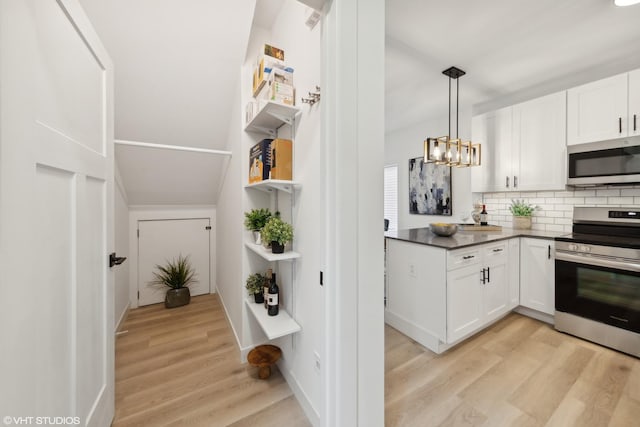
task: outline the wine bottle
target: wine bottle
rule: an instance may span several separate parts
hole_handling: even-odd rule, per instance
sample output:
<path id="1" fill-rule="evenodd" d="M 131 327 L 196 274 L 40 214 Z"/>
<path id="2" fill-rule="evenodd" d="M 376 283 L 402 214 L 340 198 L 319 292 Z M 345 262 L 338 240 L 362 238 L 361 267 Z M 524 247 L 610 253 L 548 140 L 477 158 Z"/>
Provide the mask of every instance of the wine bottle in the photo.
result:
<path id="1" fill-rule="evenodd" d="M 274 272 L 269 288 L 268 293 L 268 316 L 274 316 L 278 315 L 279 311 L 279 288 L 276 282 L 276 276 Z"/>
<path id="2" fill-rule="evenodd" d="M 480 224 L 481 226 L 485 226 L 488 225 L 487 219 L 488 215 L 486 209 L 486 205 L 483 204 L 482 206 L 482 210 L 480 214 Z"/>
<path id="3" fill-rule="evenodd" d="M 263 285 L 263 289 L 264 305 L 265 309 L 268 309 L 268 292 L 273 275 L 272 269 L 268 269 L 267 272 L 267 278 L 264 282 Z"/>

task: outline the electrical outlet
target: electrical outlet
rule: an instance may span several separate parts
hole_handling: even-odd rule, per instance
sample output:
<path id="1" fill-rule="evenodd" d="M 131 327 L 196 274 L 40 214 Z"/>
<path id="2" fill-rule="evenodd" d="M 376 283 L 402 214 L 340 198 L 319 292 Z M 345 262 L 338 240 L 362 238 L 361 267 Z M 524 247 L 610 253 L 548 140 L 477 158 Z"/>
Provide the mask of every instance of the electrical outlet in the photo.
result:
<path id="1" fill-rule="evenodd" d="M 416 277 L 416 273 L 415 264 L 411 263 L 410 262 L 409 267 L 408 265 L 409 269 L 408 273 L 410 277 Z"/>
<path id="2" fill-rule="evenodd" d="M 319 354 L 316 352 L 314 352 L 314 368 L 317 374 L 320 374 L 321 368 L 321 362 Z"/>

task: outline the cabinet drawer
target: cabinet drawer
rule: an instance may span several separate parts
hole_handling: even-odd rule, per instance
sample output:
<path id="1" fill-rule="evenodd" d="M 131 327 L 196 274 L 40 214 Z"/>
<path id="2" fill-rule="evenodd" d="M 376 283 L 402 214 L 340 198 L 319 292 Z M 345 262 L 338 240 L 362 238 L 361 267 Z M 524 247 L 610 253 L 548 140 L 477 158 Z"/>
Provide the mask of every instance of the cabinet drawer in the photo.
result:
<path id="1" fill-rule="evenodd" d="M 501 260 L 505 260 L 506 263 L 507 255 L 508 241 L 505 241 L 495 244 L 488 245 L 484 247 L 484 251 L 485 263 L 492 264 Z"/>
<path id="2" fill-rule="evenodd" d="M 447 252 L 447 271 L 450 271 L 459 268 L 480 263 L 480 248 L 467 248 Z"/>

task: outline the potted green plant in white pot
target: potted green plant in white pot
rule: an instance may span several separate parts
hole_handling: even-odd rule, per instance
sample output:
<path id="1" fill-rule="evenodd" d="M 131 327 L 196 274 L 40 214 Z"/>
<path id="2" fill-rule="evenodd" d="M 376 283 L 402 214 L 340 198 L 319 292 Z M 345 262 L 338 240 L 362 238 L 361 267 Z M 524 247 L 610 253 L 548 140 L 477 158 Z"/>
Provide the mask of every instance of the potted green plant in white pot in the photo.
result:
<path id="1" fill-rule="evenodd" d="M 266 277 L 260 273 L 255 273 L 248 276 L 245 286 L 249 293 L 254 296 L 255 303 L 264 303 L 264 295 L 263 290 L 264 284 L 267 279 Z"/>
<path id="2" fill-rule="evenodd" d="M 528 204 L 523 201 L 525 200 L 516 200 L 512 199 L 509 209 L 513 216 L 513 229 L 530 229 L 532 225 L 532 218 L 533 212 L 539 207 Z"/>
<path id="3" fill-rule="evenodd" d="M 245 212 L 245 219 L 244 224 L 247 229 L 253 232 L 254 240 L 256 244 L 261 244 L 261 237 L 260 232 L 272 215 L 269 209 L 261 208 L 259 209 L 253 209 L 249 212 Z"/>
<path id="4" fill-rule="evenodd" d="M 261 232 L 263 242 L 271 242 L 272 253 L 283 253 L 285 245 L 293 239 L 293 227 L 284 221 L 278 216 L 272 216 L 267 222 Z"/>
<path id="5" fill-rule="evenodd" d="M 196 277 L 196 273 L 191 264 L 188 256 L 184 257 L 180 254 L 177 259 L 171 261 L 167 261 L 165 265 L 156 265 L 156 271 L 153 271 L 154 279 L 149 283 L 154 286 L 165 286 L 169 288 L 165 295 L 165 308 L 174 308 L 189 304 L 190 300 L 190 292 L 188 286 L 197 282 Z"/>

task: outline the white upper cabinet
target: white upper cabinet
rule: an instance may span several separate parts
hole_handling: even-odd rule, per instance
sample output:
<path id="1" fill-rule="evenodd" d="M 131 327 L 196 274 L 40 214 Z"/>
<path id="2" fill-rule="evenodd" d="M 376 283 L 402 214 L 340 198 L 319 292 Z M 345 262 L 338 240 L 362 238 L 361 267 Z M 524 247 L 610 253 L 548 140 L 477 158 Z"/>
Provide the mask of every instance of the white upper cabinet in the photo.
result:
<path id="1" fill-rule="evenodd" d="M 472 168 L 472 192 L 545 190 L 561 190 L 565 188 L 566 152 L 566 92 L 557 93 L 474 117 L 472 121 L 472 141 L 482 143 L 482 166 Z"/>
<path id="2" fill-rule="evenodd" d="M 629 128 L 628 101 L 628 80 L 629 74 L 625 73 L 573 88 L 568 90 L 567 121 L 567 144 L 571 145 L 616 138 L 629 136 L 628 130 L 633 128 L 633 122 Z M 633 112 L 630 118 L 633 119 Z"/>
<path id="3" fill-rule="evenodd" d="M 629 73 L 629 107 L 628 111 L 629 121 L 628 132 L 630 136 L 640 135 L 640 69 Z"/>
<path id="4" fill-rule="evenodd" d="M 512 108 L 508 107 L 481 115 L 472 118 L 472 142 L 482 144 L 481 159 L 481 167 L 472 167 L 472 192 L 496 191 L 506 191 L 506 176 L 511 176 L 512 168 L 512 151 L 513 143 Z"/>
<path id="5" fill-rule="evenodd" d="M 518 132 L 513 140 L 518 142 L 519 156 L 513 159 L 514 164 L 512 189 L 519 191 L 564 190 L 566 179 L 566 92 L 559 92 L 514 106 L 514 133 Z"/>

